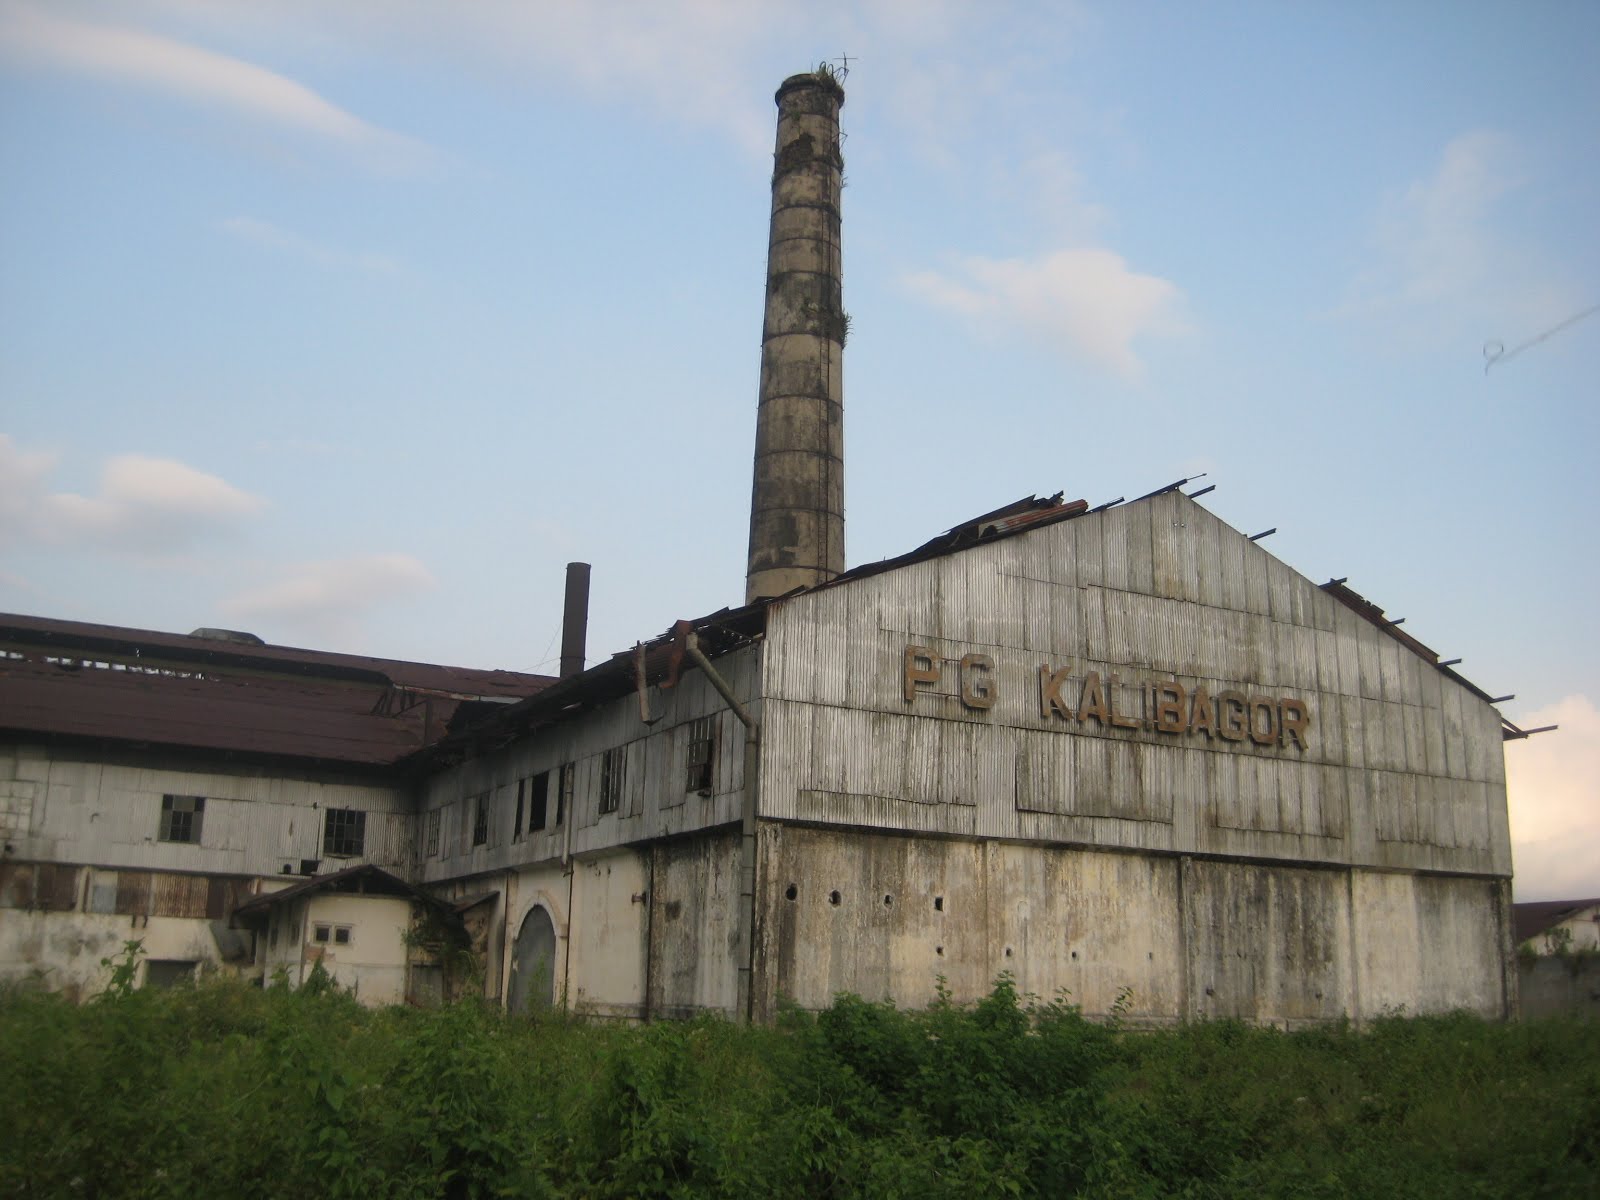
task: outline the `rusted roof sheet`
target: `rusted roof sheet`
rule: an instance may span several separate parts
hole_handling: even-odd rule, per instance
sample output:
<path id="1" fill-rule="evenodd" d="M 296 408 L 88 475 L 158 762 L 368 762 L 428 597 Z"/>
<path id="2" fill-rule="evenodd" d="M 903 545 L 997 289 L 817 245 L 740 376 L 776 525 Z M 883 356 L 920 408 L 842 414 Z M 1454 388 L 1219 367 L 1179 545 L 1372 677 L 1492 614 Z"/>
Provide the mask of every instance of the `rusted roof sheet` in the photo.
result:
<path id="1" fill-rule="evenodd" d="M 465 710 L 477 712 L 531 695 L 554 681 L 548 676 L 457 668 L 271 646 L 261 646 L 42 618 L 0 615 L 0 728 L 22 735 L 102 741 L 363 767 L 388 767 L 444 735 Z"/>

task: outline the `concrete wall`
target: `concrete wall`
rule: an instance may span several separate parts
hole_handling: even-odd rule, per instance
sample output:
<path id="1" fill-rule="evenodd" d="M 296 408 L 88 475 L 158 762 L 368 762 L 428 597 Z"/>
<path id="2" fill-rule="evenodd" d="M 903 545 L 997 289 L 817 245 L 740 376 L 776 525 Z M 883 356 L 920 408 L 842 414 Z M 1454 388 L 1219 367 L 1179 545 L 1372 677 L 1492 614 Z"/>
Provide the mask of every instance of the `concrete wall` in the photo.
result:
<path id="1" fill-rule="evenodd" d="M 1182 856 L 805 828 L 764 822 L 760 831 L 756 1011 L 770 1020 L 781 998 L 816 1009 L 844 991 L 912 1007 L 930 1003 L 941 976 L 957 1001 L 971 1002 L 985 994 L 1002 971 L 1012 973 L 1020 990 L 1047 999 L 1063 993 L 1092 1016 L 1119 1010 L 1132 1023 L 1227 1017 L 1294 1027 L 1348 1015 L 1357 1020 L 1398 1010 L 1416 1013 L 1466 1008 L 1494 1018 L 1508 1015 L 1508 993 L 1498 935 L 1506 902 L 1502 887 L 1492 880 L 1381 874 L 1361 869 L 1275 866 Z"/>
<path id="2" fill-rule="evenodd" d="M 1520 1014 L 1524 1021 L 1574 1016 L 1600 1019 L 1600 957 L 1591 954 L 1579 957 L 1567 956 L 1524 959 L 1519 962 Z"/>
<path id="3" fill-rule="evenodd" d="M 405 999 L 408 951 L 403 937 L 412 924 L 413 904 L 409 898 L 327 893 L 307 897 L 299 951 L 304 965 L 301 978 L 317 960 L 341 987 L 351 990 L 362 1002 L 372 1005 L 399 1003 Z M 313 937 L 318 924 L 351 929 L 349 944 L 317 943 Z"/>
<path id="4" fill-rule="evenodd" d="M 0 910 L 0 981 L 36 984 L 83 1000 L 103 990 L 110 983 L 111 969 L 101 965 L 102 958 L 120 962 L 126 941 L 136 939 L 143 943 L 144 961 L 196 963 L 199 974 L 224 969 L 224 948 L 220 946 L 211 921 L 155 916 L 133 927 L 127 917 L 108 914 Z M 142 965 L 136 981 L 142 983 L 147 969 Z"/>
<path id="5" fill-rule="evenodd" d="M 502 879 L 505 917 L 499 952 L 509 964 L 528 913 L 537 906 L 550 914 L 556 935 L 554 991 L 573 1011 L 630 1020 L 712 1011 L 733 1015 L 736 1002 L 736 948 L 739 839 L 735 833 L 717 832 L 659 842 L 649 846 L 605 852 L 574 860 L 567 871 L 555 864 L 523 868 Z M 512 981 L 510 968 L 495 977 L 501 1000 L 511 995 Z"/>

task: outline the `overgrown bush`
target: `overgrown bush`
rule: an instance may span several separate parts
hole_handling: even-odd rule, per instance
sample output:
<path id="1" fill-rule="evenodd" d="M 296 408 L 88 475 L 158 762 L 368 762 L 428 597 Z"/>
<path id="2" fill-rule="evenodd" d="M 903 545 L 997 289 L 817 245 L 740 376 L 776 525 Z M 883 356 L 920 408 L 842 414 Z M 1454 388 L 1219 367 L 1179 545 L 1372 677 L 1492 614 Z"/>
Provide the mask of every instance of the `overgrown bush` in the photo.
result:
<path id="1" fill-rule="evenodd" d="M 472 1001 L 434 1010 L 366 1010 L 335 989 L 255 988 L 224 980 L 162 992 L 119 989 L 86 1006 L 31 992 L 0 993 L 0 1195 L 26 1197 L 541 1197 L 1309 1196 L 1590 1196 L 1600 1192 L 1600 1025 L 1569 1022 L 1493 1025 L 1464 1016 L 1380 1021 L 1364 1033 L 1337 1026 L 1292 1035 L 1223 1021 L 1160 1032 L 1132 1032 L 1088 1022 L 1068 1002 L 1029 1000 L 1004 976 L 980 1004 L 904 1012 L 844 995 L 823 1013 L 788 1012 L 776 1028 L 744 1028 L 711 1018 L 633 1028 L 544 1014 L 530 1020 Z"/>

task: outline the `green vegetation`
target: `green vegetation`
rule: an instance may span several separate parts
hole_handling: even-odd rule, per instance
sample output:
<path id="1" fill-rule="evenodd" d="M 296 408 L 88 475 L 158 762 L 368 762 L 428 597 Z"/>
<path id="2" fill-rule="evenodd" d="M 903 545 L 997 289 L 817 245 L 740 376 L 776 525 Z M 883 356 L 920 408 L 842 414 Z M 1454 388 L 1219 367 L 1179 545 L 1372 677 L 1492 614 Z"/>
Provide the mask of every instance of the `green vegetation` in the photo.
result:
<path id="1" fill-rule="evenodd" d="M 293 992 L 220 981 L 163 992 L 118 989 L 87 1006 L 19 990 L 0 997 L 0 1195 L 84 1197 L 789 1196 L 798 1197 L 1087 1196 L 1524 1197 L 1600 1195 L 1600 1022 L 1496 1026 L 1466 1017 L 1385 1020 L 1361 1035 L 1340 1027 L 1290 1035 L 1222 1022 L 1148 1034 L 1089 1023 L 1067 1004 L 1026 1002 L 1005 979 L 974 1009 L 943 1003 L 913 1014 L 843 996 L 823 1014 L 789 1013 L 777 1028 L 743 1028 L 712 1019 L 629 1028 L 551 1016 L 518 1019 L 473 1002 L 435 1010 L 366 1010 L 330 986 Z"/>

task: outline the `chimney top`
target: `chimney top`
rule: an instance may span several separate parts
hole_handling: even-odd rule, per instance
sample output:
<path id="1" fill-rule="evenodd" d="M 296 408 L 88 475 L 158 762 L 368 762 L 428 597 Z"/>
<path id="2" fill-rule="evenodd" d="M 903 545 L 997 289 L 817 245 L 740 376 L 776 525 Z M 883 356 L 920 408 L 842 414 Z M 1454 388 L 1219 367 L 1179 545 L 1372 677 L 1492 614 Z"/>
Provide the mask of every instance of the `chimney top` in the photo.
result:
<path id="1" fill-rule="evenodd" d="M 797 74 L 786 78 L 774 94 L 775 102 L 781 102 L 783 96 L 789 92 L 809 88 L 819 88 L 831 91 L 835 94 L 840 105 L 844 104 L 845 92 L 839 81 L 831 71 L 820 69 L 816 71 Z"/>

